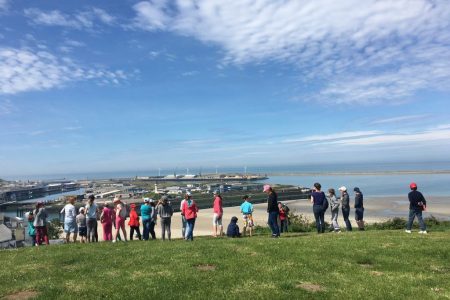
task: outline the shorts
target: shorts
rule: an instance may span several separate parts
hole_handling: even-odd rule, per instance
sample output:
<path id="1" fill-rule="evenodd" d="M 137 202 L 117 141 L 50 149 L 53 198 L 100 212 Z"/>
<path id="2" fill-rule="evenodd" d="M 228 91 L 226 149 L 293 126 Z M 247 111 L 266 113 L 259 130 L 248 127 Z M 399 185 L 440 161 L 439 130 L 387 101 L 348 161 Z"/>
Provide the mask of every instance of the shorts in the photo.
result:
<path id="1" fill-rule="evenodd" d="M 220 215 L 216 213 L 214 213 L 213 220 L 213 225 L 222 226 L 222 215 Z"/>
<path id="2" fill-rule="evenodd" d="M 120 228 L 123 227 L 124 229 L 125 225 L 125 218 L 123 218 L 119 216 L 117 216 L 116 219 L 116 228 Z"/>
<path id="3" fill-rule="evenodd" d="M 74 221 L 75 222 L 66 223 L 65 221 L 64 226 L 64 232 L 67 233 L 78 233 L 78 230 L 76 222 Z"/>
<path id="4" fill-rule="evenodd" d="M 355 211 L 355 220 L 358 221 L 362 221 L 363 219 L 364 212 L 364 208 L 356 208 Z"/>
<path id="5" fill-rule="evenodd" d="M 80 227 L 78 228 L 79 236 L 82 237 L 86 237 L 87 235 L 87 227 Z"/>
<path id="6" fill-rule="evenodd" d="M 254 226 L 254 222 L 253 219 L 252 214 L 243 214 L 243 226 L 246 227 L 252 227 Z"/>

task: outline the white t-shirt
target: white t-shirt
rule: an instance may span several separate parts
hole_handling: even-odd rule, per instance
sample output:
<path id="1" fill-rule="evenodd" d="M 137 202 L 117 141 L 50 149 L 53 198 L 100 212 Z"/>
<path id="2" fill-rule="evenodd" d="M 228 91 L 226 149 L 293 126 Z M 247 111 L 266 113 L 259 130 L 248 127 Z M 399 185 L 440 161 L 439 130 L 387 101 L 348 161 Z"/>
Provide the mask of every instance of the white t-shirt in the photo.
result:
<path id="1" fill-rule="evenodd" d="M 75 206 L 69 203 L 68 205 L 67 203 L 61 211 L 61 215 L 63 212 L 65 215 L 64 223 L 70 223 L 75 222 L 76 216 L 76 210 Z"/>

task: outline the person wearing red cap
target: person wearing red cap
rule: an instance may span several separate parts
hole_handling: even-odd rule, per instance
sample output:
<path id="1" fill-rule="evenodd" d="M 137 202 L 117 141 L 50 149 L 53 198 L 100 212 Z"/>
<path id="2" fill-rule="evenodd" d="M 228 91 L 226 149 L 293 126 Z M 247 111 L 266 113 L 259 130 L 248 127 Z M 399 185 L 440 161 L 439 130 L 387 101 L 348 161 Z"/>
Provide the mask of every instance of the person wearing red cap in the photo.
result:
<path id="1" fill-rule="evenodd" d="M 134 232 L 136 231 L 137 234 L 140 241 L 142 239 L 139 226 L 140 225 L 139 218 L 139 217 L 136 211 L 136 206 L 133 202 L 130 206 L 131 210 L 130 211 L 130 215 L 128 224 L 130 227 L 130 241 L 133 240 Z"/>
<path id="2" fill-rule="evenodd" d="M 424 223 L 422 215 L 422 211 L 426 209 L 426 201 L 424 197 L 421 192 L 417 191 L 417 184 L 413 182 L 410 185 L 411 192 L 409 192 L 408 197 L 410 203 L 409 212 L 409 219 L 407 225 L 406 232 L 411 234 L 412 225 L 416 216 L 419 222 L 420 229 L 419 234 L 427 234 L 426 227 L 425 223 Z"/>

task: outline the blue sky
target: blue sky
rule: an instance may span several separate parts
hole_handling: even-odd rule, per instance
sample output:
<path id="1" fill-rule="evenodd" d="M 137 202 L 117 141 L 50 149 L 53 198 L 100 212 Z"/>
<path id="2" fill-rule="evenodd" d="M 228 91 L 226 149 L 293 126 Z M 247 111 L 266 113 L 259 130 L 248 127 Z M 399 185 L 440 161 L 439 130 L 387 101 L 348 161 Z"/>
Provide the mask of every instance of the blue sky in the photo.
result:
<path id="1" fill-rule="evenodd" d="M 449 161 L 450 145 L 450 1 L 269 1 L 164 1 L 20 1 L 0 0 L 0 176 L 117 171 L 225 166 L 256 166 L 323 163 L 374 162 Z"/>

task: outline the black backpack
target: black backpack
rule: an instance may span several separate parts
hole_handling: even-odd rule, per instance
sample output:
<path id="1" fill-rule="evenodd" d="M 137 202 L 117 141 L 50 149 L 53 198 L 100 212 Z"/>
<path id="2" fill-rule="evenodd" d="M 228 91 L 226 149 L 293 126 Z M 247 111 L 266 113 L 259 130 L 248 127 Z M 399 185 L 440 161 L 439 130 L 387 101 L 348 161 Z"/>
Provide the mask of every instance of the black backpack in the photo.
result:
<path id="1" fill-rule="evenodd" d="M 329 205 L 329 203 L 327 197 L 325 196 L 323 201 L 322 206 L 324 212 L 328 209 Z"/>

